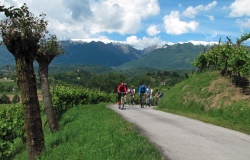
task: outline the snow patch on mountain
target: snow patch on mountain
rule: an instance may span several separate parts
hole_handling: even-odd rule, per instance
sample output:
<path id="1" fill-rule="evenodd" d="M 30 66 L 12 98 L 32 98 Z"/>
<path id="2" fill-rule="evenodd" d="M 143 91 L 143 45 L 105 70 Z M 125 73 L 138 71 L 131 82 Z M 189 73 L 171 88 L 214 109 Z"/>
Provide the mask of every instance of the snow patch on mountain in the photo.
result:
<path id="1" fill-rule="evenodd" d="M 126 50 L 128 49 L 128 45 L 129 46 L 134 48 L 136 48 L 131 45 L 127 44 L 124 42 L 120 41 L 116 41 L 103 38 L 104 39 L 96 38 L 92 38 L 88 39 L 71 39 L 72 42 L 89 43 L 93 41 L 96 42 L 102 42 L 106 44 L 111 43 L 115 45 L 119 45 L 124 49 L 122 50 Z M 150 46 L 151 50 L 153 48 L 157 49 L 160 48 L 167 48 L 169 46 L 176 44 L 192 43 L 194 45 L 214 45 L 219 43 L 217 42 L 212 42 L 214 41 L 209 42 L 205 41 L 199 41 L 189 40 L 191 41 L 183 42 L 174 43 L 172 42 L 167 42 L 163 45 L 157 45 L 157 44 L 145 47 L 144 49 L 140 49 L 140 50 L 144 50 L 149 48 Z"/>
<path id="2" fill-rule="evenodd" d="M 214 41 L 209 42 L 203 41 L 195 41 L 191 40 L 187 42 L 179 42 L 180 44 L 187 43 L 191 43 L 195 45 L 206 45 L 204 46 L 209 45 L 214 45 L 219 43 L 217 42 L 212 42 Z"/>

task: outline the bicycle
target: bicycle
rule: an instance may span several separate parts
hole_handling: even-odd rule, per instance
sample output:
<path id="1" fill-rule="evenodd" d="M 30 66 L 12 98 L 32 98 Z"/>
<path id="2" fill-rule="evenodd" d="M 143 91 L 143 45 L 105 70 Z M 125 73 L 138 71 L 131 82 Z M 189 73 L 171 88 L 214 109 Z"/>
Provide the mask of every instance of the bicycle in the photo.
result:
<path id="1" fill-rule="evenodd" d="M 134 95 L 130 95 L 129 98 L 128 103 L 131 107 L 131 104 L 133 107 L 134 101 Z"/>
<path id="2" fill-rule="evenodd" d="M 141 108 L 145 108 L 144 107 L 146 103 L 146 94 L 145 93 L 141 93 L 140 96 L 140 102 Z"/>
<path id="3" fill-rule="evenodd" d="M 119 104 L 119 109 L 123 110 L 125 105 L 125 98 L 126 92 L 120 92 L 121 96 L 121 98 Z M 121 106 L 122 106 L 122 107 L 121 108 Z"/>
<path id="4" fill-rule="evenodd" d="M 150 95 L 147 94 L 146 97 L 146 103 L 150 108 L 151 104 Z"/>
<path id="5" fill-rule="evenodd" d="M 154 104 L 156 107 L 158 104 L 158 102 L 160 97 L 154 97 L 153 105 Z"/>

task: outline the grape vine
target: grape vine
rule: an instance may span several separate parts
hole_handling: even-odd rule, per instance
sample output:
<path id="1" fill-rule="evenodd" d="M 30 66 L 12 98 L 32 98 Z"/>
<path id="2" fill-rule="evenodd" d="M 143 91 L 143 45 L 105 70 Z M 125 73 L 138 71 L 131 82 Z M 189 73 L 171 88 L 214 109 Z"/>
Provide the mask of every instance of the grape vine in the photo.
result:
<path id="1" fill-rule="evenodd" d="M 241 43 L 250 38 L 250 34 L 243 34 L 240 39 L 237 39 L 236 44 L 233 44 L 231 40 L 227 37 L 228 41 L 222 44 L 218 43 L 220 44 L 214 46 L 209 50 L 207 52 L 201 53 L 198 56 L 191 64 L 196 67 L 197 67 L 199 71 L 209 70 L 211 69 L 215 70 L 219 70 L 223 76 L 227 76 L 230 75 L 230 77 L 234 77 L 234 82 L 241 86 L 248 85 L 247 78 L 250 74 L 250 59 L 249 48 Z"/>

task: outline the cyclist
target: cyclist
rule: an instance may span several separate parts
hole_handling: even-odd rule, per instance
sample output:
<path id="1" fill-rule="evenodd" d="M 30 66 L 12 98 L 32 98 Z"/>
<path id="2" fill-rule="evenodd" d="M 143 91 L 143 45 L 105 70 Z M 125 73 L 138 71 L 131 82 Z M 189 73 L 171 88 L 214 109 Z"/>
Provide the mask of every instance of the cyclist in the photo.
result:
<path id="1" fill-rule="evenodd" d="M 133 105 L 134 104 L 135 90 L 134 86 L 132 85 L 128 92 L 129 92 L 130 96 L 130 104 Z"/>
<path id="2" fill-rule="evenodd" d="M 147 89 L 147 94 L 149 97 L 149 103 L 148 101 L 149 108 L 151 106 L 152 102 L 153 89 L 152 89 L 150 85 L 149 85 Z"/>
<path id="3" fill-rule="evenodd" d="M 156 100 L 155 104 L 156 103 L 157 106 L 159 100 L 163 97 L 163 94 L 159 89 L 155 96 Z"/>
<path id="4" fill-rule="evenodd" d="M 119 110 L 120 108 L 120 104 L 119 106 L 120 102 L 120 100 L 123 92 L 123 96 L 125 96 L 125 95 L 127 91 L 127 90 L 123 82 L 117 87 L 118 96 L 118 100 Z"/>
<path id="5" fill-rule="evenodd" d="M 145 84 L 143 84 L 139 87 L 138 94 L 139 92 L 140 100 L 141 108 L 143 108 L 142 100 L 144 99 L 142 99 L 144 95 L 147 91 L 147 88 Z"/>
<path id="6" fill-rule="evenodd" d="M 126 83 L 127 82 L 123 82 L 123 83 L 125 87 L 127 92 L 129 92 L 129 89 Z M 126 95 L 125 93 L 124 98 L 125 104 L 126 102 Z"/>

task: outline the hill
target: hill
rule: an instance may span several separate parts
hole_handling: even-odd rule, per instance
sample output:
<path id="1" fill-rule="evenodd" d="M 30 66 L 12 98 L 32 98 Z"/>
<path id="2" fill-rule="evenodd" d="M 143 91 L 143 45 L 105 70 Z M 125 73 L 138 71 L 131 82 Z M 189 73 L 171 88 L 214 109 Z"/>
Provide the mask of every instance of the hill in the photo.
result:
<path id="1" fill-rule="evenodd" d="M 116 68 L 123 69 L 130 69 L 140 67 L 144 67 L 160 69 L 164 69 L 183 70 L 187 70 L 194 69 L 190 63 L 194 61 L 194 60 L 198 55 L 199 54 L 210 47 L 209 45 L 195 45 L 191 43 L 185 43 L 181 44 L 177 43 L 179 44 L 169 45 L 165 45 L 160 48 L 155 49 L 151 51 L 143 56 L 138 60 L 127 62 Z"/>
<path id="2" fill-rule="evenodd" d="M 159 109 L 162 110 L 201 120 L 205 122 L 211 123 L 250 134 L 250 99 L 249 92 L 243 92 L 242 88 L 234 86 L 230 78 L 220 76 L 219 72 L 206 72 L 201 74 L 197 74 L 177 84 L 173 87 L 168 90 L 164 91 L 165 98 L 163 98 L 159 105 Z"/>
<path id="3" fill-rule="evenodd" d="M 106 44 L 102 42 L 92 42 L 66 41 L 60 41 L 67 54 L 58 56 L 52 61 L 51 66 L 81 65 L 85 65 L 90 66 L 90 65 L 99 66 L 112 67 L 119 70 L 121 69 L 126 70 L 126 69 L 143 68 L 168 69 L 189 69 L 193 67 L 190 64 L 199 53 L 206 49 L 210 47 L 210 45 L 195 45 L 191 43 L 187 43 L 170 45 L 167 44 L 163 46 L 150 46 L 142 50 L 138 50 L 129 45 L 118 43 L 108 43 Z M 15 64 L 15 60 L 11 53 L 10 54 L 4 45 L 0 49 L 0 62 L 1 66 L 11 65 Z"/>
<path id="4" fill-rule="evenodd" d="M 55 58 L 52 62 L 53 65 L 66 65 L 70 64 L 87 65 L 92 65 L 113 66 L 119 66 L 119 65 L 129 61 L 138 59 L 141 55 L 141 51 L 137 50 L 130 46 L 116 43 L 110 43 L 106 44 L 102 42 L 89 42 L 91 43 L 82 42 L 62 41 L 61 43 L 65 50 L 66 50 L 67 54 L 59 56 L 60 57 Z"/>

